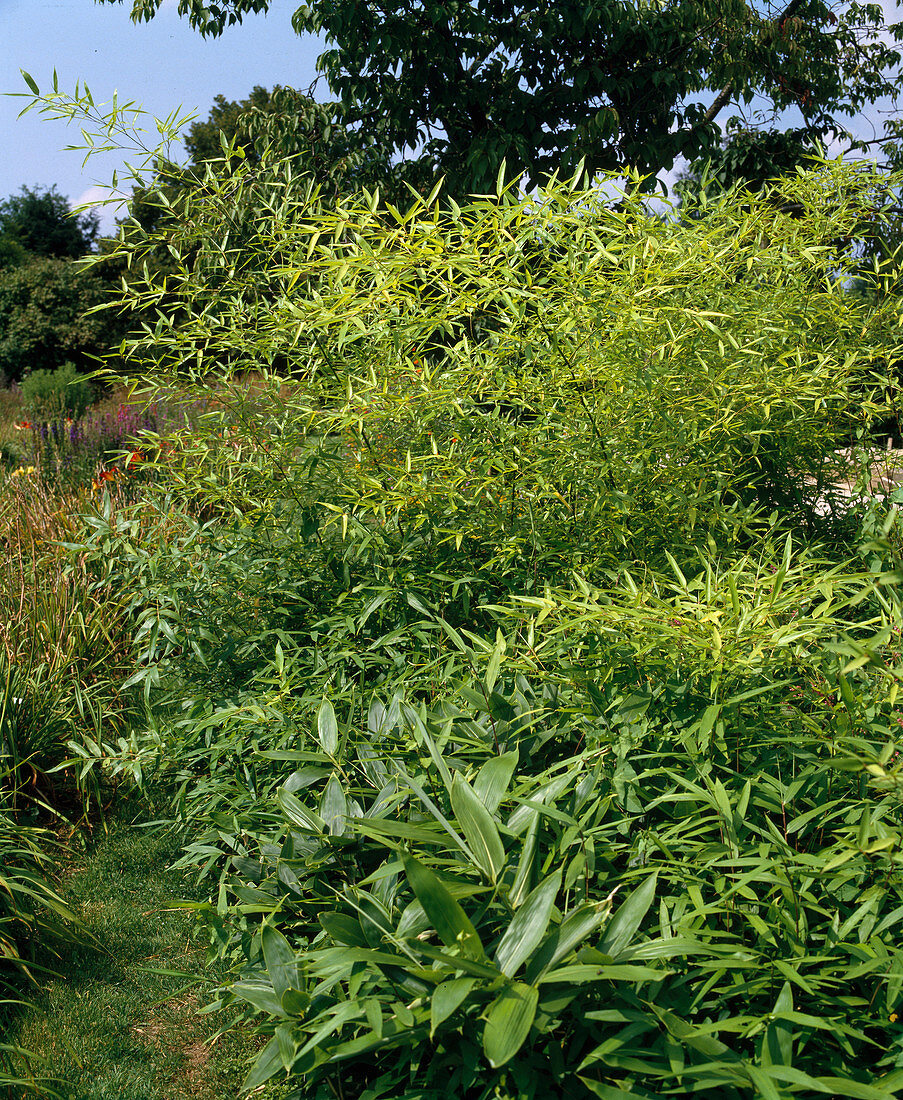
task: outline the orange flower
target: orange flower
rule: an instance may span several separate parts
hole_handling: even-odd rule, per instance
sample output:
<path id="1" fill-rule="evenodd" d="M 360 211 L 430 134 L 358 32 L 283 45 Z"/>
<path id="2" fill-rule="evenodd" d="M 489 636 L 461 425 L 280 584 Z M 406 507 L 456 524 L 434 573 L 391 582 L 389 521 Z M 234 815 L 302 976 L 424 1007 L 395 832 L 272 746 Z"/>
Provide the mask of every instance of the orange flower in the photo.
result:
<path id="1" fill-rule="evenodd" d="M 116 477 L 116 471 L 111 469 L 105 469 L 101 468 L 98 472 L 96 477 L 92 482 L 92 487 L 95 492 L 101 491 L 106 483 L 114 481 Z"/>
<path id="2" fill-rule="evenodd" d="M 14 423 L 13 427 L 17 430 L 26 430 L 31 429 L 32 426 L 30 422 L 26 420 L 15 422 Z"/>
<path id="3" fill-rule="evenodd" d="M 126 469 L 133 467 L 144 461 L 144 457 L 142 453 L 138 451 L 131 451 L 126 456 L 124 464 Z"/>

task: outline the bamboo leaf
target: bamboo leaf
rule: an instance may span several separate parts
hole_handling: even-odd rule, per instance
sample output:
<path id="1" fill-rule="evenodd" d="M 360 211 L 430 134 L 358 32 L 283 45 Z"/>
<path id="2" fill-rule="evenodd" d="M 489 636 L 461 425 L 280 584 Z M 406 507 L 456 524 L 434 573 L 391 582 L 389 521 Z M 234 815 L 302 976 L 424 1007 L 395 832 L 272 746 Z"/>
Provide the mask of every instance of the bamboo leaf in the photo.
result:
<path id="1" fill-rule="evenodd" d="M 617 910 L 609 923 L 598 950 L 616 960 L 628 946 L 634 937 L 653 902 L 656 886 L 656 875 L 653 874 L 646 879 L 643 884 L 630 894 Z"/>
<path id="2" fill-rule="evenodd" d="M 533 959 L 527 971 L 526 980 L 531 983 L 538 981 L 547 970 L 554 966 L 586 940 L 603 922 L 611 912 L 612 902 L 610 897 L 600 902 L 585 904 L 568 915 L 557 928 L 550 933 Z"/>
<path id="3" fill-rule="evenodd" d="M 539 945 L 546 933 L 554 904 L 561 882 L 560 872 L 556 872 L 537 886 L 516 912 L 501 939 L 495 953 L 495 960 L 501 971 L 512 977 Z"/>
<path id="4" fill-rule="evenodd" d="M 487 696 L 492 694 L 494 689 L 498 674 L 506 649 L 506 643 L 503 635 L 498 631 L 497 638 L 488 662 L 487 668 L 484 679 L 484 685 Z"/>
<path id="5" fill-rule="evenodd" d="M 241 1093 L 248 1092 L 262 1085 L 276 1074 L 284 1069 L 278 1038 L 273 1036 L 258 1056 L 250 1071 L 241 1086 Z"/>
<path id="6" fill-rule="evenodd" d="M 513 908 L 517 908 L 523 901 L 531 887 L 537 840 L 539 821 L 539 813 L 535 810 L 530 810 L 532 815 L 521 850 L 521 855 L 509 896 L 509 902 Z"/>
<path id="7" fill-rule="evenodd" d="M 793 1043 L 793 1027 L 787 1020 L 773 1020 L 766 1029 L 762 1050 L 763 1065 L 777 1065 L 788 1066 L 792 1065 Z M 793 1013 L 793 995 L 791 983 L 786 980 L 780 991 L 775 1004 L 774 1013 Z"/>
<path id="8" fill-rule="evenodd" d="M 277 791 L 277 801 L 286 818 L 294 824 L 306 830 L 319 834 L 324 832 L 324 823 L 315 813 L 304 806 L 296 796 L 283 787 Z"/>
<path id="9" fill-rule="evenodd" d="M 338 747 L 338 728 L 333 705 L 327 698 L 321 702 L 317 715 L 317 737 L 322 748 L 329 756 L 334 757 Z"/>
<path id="10" fill-rule="evenodd" d="M 276 994 L 270 983 L 261 981 L 234 982 L 230 989 L 235 996 L 253 1005 L 257 1010 L 276 1017 L 283 1017 L 285 1013 L 280 998 Z"/>
<path id="11" fill-rule="evenodd" d="M 319 804 L 319 815 L 331 835 L 341 836 L 345 834 L 347 825 L 348 806 L 345 793 L 337 776 L 333 774 L 329 778 Z"/>
<path id="12" fill-rule="evenodd" d="M 483 1037 L 483 1050 L 492 1068 L 498 1068 L 511 1060 L 526 1040 L 535 1018 L 538 1002 L 537 988 L 518 982 L 507 985 L 488 1008 Z"/>
<path id="13" fill-rule="evenodd" d="M 505 865 L 505 855 L 496 824 L 471 786 L 457 772 L 453 778 L 451 790 L 451 802 L 457 819 L 476 862 L 485 875 L 495 882 Z"/>
<path id="14" fill-rule="evenodd" d="M 299 989 L 301 984 L 299 977 L 295 954 L 291 946 L 282 934 L 270 924 L 265 924 L 261 934 L 263 954 L 268 976 L 271 981 L 277 997 L 281 1000 L 283 993 L 290 988 Z"/>
<path id="15" fill-rule="evenodd" d="M 479 957 L 484 956 L 484 950 L 475 928 L 459 904 L 435 874 L 411 856 L 404 856 L 403 860 L 405 872 L 413 890 L 441 940 L 448 947 L 460 946 L 466 953 Z"/>
<path id="16" fill-rule="evenodd" d="M 507 790 L 519 758 L 517 750 L 492 757 L 482 766 L 474 782 L 474 790 L 490 814 L 494 813 Z"/>
<path id="17" fill-rule="evenodd" d="M 435 1033 L 436 1029 L 461 1005 L 476 983 L 476 977 L 463 977 L 444 981 L 437 986 L 431 999 L 431 1017 L 430 1032 L 431 1038 Z"/>

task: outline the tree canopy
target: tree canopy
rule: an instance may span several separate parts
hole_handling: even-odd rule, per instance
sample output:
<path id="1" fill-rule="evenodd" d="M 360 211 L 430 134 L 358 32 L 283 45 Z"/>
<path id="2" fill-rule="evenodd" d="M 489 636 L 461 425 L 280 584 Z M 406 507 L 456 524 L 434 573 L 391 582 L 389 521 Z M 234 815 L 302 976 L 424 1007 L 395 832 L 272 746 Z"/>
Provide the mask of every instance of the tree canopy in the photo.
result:
<path id="1" fill-rule="evenodd" d="M 122 321 L 110 310 L 92 313 L 92 308 L 110 300 L 111 290 L 100 269 L 84 270 L 70 261 L 32 256 L 25 263 L 0 273 L 0 382 L 18 381 L 32 370 L 55 368 L 70 360 L 81 370 L 95 369 L 100 356 L 117 344 L 124 334 Z"/>
<path id="2" fill-rule="evenodd" d="M 850 1 L 792 0 L 779 6 L 747 4 L 741 0 L 680 0 L 676 3 L 611 4 L 605 0 L 451 2 L 447 0 L 313 0 L 294 11 L 294 30 L 325 36 L 327 47 L 317 64 L 342 104 L 344 119 L 392 153 L 446 175 L 450 190 L 489 190 L 504 159 L 509 173 L 525 173 L 529 184 L 584 160 L 591 172 L 633 170 L 649 174 L 671 166 L 679 154 L 692 160 L 717 143 L 721 133 L 717 118 L 726 105 L 766 104 L 774 113 L 797 107 L 807 132 L 821 137 L 842 130 L 845 118 L 882 95 L 893 95 L 900 54 L 886 40 L 882 8 Z M 250 13 L 267 11 L 271 0 L 179 0 L 178 9 L 201 34 L 215 36 Z M 133 20 L 152 19 L 162 0 L 130 0 Z M 900 40 L 900 25 L 894 26 L 890 37 Z"/>
<path id="3" fill-rule="evenodd" d="M 75 261 L 93 252 L 99 233 L 99 216 L 93 211 L 72 215 L 67 200 L 53 187 L 44 190 L 23 187 L 20 192 L 0 202 L 0 382 L 16 381 L 33 369 L 50 368 L 69 360 L 85 370 L 96 365 L 96 357 L 120 341 L 124 332 L 123 322 L 110 311 L 95 313 L 87 312 L 110 298 L 110 286 L 99 269 L 86 271 Z"/>
<path id="4" fill-rule="evenodd" d="M 222 95 L 217 96 L 206 120 L 193 122 L 187 129 L 184 139 L 192 170 L 219 160 L 224 156 L 223 140 L 237 143 L 245 160 L 258 166 L 264 149 L 271 147 L 280 158 L 291 158 L 298 173 L 309 176 L 325 195 L 335 197 L 350 190 L 379 187 L 384 192 L 396 192 L 400 183 L 402 166 L 392 165 L 388 149 L 360 129 L 345 125 L 341 104 L 320 103 L 297 89 L 276 85 L 271 92 L 258 84 L 244 100 L 230 101 Z"/>
<path id="5" fill-rule="evenodd" d="M 676 189 L 682 199 L 696 195 L 702 187 L 726 190 L 736 185 L 757 193 L 779 178 L 788 175 L 818 156 L 819 150 L 807 132 L 799 129 L 759 131 L 737 128 L 716 148 L 692 163 L 679 180 Z"/>
<path id="6" fill-rule="evenodd" d="M 22 261 L 29 255 L 46 258 L 69 259 L 79 258 L 92 250 L 99 232 L 99 218 L 94 211 L 73 215 L 65 198 L 54 187 L 44 190 L 23 187 L 20 192 L 0 202 L 0 268 Z"/>

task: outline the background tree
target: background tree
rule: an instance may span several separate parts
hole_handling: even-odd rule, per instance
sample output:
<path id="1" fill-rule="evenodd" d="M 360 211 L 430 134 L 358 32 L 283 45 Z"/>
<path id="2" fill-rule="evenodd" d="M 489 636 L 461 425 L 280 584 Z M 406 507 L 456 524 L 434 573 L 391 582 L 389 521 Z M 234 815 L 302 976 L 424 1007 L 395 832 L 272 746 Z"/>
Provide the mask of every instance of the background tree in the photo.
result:
<path id="1" fill-rule="evenodd" d="M 17 257 L 20 262 L 28 255 L 46 258 L 79 258 L 94 249 L 99 231 L 99 217 L 94 210 L 73 215 L 67 201 L 54 187 L 44 190 L 23 187 L 19 194 L 11 196 L 0 203 L 0 266 L 4 266 L 3 257 Z"/>
<path id="2" fill-rule="evenodd" d="M 92 252 L 98 240 L 99 218 L 94 211 L 73 215 L 65 198 L 54 187 L 44 190 L 25 188 L 0 203 L 0 382 L 18 381 L 32 369 L 54 368 L 69 360 L 85 371 L 96 367 L 96 357 L 120 341 L 124 332 L 122 321 L 112 312 L 89 314 L 89 310 L 110 298 L 109 274 L 99 267 L 85 272 L 76 261 Z"/>
<path id="3" fill-rule="evenodd" d="M 111 310 L 90 314 L 89 309 L 110 300 L 110 285 L 99 269 L 82 270 L 73 261 L 33 256 L 23 263 L 0 273 L 0 382 L 17 381 L 33 369 L 53 369 L 70 360 L 81 370 L 97 369 L 97 358 L 121 340 L 123 333 L 121 320 Z"/>
<path id="4" fill-rule="evenodd" d="M 760 131 L 736 126 L 721 143 L 693 162 L 677 182 L 675 189 L 682 202 L 691 204 L 703 189 L 727 191 L 736 185 L 753 192 L 759 192 L 775 180 L 793 173 L 799 167 L 810 165 L 819 152 L 815 135 L 804 129 L 795 128 L 784 131 L 772 130 Z"/>
<path id="5" fill-rule="evenodd" d="M 320 103 L 294 88 L 276 85 L 271 92 L 258 84 L 244 100 L 229 100 L 218 94 L 206 120 L 193 122 L 185 131 L 184 142 L 189 158 L 187 165 L 159 164 L 156 185 L 166 187 L 172 201 L 181 190 L 200 185 L 206 168 L 223 165 L 225 147 L 233 143 L 237 151 L 229 158 L 232 168 L 241 160 L 254 167 L 260 167 L 263 154 L 268 148 L 274 155 L 270 163 L 290 157 L 295 171 L 318 186 L 325 197 L 335 199 L 342 193 L 377 188 L 391 201 L 407 194 L 402 179 L 421 182 L 408 165 L 392 164 L 387 149 L 362 132 L 345 125 L 339 103 Z M 130 206 L 132 217 L 147 218 L 150 212 Z M 142 192 L 135 192 L 139 207 Z"/>
<path id="6" fill-rule="evenodd" d="M 755 96 L 766 98 L 777 112 L 794 106 L 803 113 L 805 130 L 843 129 L 843 120 L 880 96 L 892 94 L 900 54 L 882 40 L 883 14 L 877 5 L 816 0 L 791 0 L 787 5 L 756 7 L 738 0 L 681 0 L 675 4 L 612 5 L 602 0 L 556 0 L 555 4 L 520 0 L 450 3 L 446 0 L 315 0 L 296 9 L 294 30 L 324 35 L 329 47 L 317 63 L 342 105 L 344 121 L 391 153 L 420 161 L 425 171 L 445 174 L 451 191 L 489 190 L 504 159 L 510 172 L 524 172 L 530 185 L 583 159 L 592 172 L 632 168 L 648 174 L 671 166 L 679 153 L 692 160 L 717 144 L 721 132 L 716 118 L 728 103 L 749 104 Z M 270 0 L 179 0 L 179 10 L 203 35 L 217 35 L 249 13 L 267 11 Z M 162 0 L 132 0 L 132 19 L 151 19 Z"/>

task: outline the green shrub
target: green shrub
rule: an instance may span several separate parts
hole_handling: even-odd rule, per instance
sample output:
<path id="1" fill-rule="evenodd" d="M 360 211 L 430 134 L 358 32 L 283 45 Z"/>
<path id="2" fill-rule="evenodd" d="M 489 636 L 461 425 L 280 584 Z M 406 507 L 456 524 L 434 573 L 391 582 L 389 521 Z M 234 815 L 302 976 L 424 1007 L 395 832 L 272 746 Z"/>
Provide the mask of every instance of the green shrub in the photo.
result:
<path id="1" fill-rule="evenodd" d="M 890 741 L 893 707 L 879 702 L 871 679 L 854 673 L 819 686 L 801 671 L 799 696 L 786 684 L 738 692 L 716 704 L 634 691 L 638 668 L 588 670 L 555 625 L 548 632 L 561 674 L 538 677 L 552 653 L 475 639 L 432 706 L 376 698 L 362 714 L 351 695 L 315 707 L 306 737 L 297 723 L 278 750 L 268 738 L 242 759 L 257 783 L 252 800 L 221 803 L 185 861 L 220 869 L 218 902 L 201 907 L 211 925 L 212 941 L 240 972 L 220 1003 L 244 1008 L 272 1037 L 245 1083 L 248 1089 L 277 1074 L 297 1080 L 305 1096 L 518 1097 L 688 1094 L 732 1097 L 825 1092 L 874 1098 L 896 1095 L 903 1055 L 893 1023 L 900 1002 L 903 959 L 894 931 L 903 893 L 899 870 L 901 773 Z M 256 717 L 246 708 L 206 719 L 208 759 L 223 752 L 223 730 L 262 729 L 268 707 L 260 696 Z M 284 766 L 283 784 L 268 794 L 262 777 L 270 762 Z M 222 784 L 197 772 L 190 781 L 208 798 Z M 550 747 L 561 759 L 542 766 Z"/>
<path id="2" fill-rule="evenodd" d="M 177 266 L 161 287 L 150 268 L 127 285 L 128 309 L 160 310 L 125 350 L 153 393 L 170 386 L 206 403 L 190 429 L 158 439 L 162 495 L 149 506 L 98 515 L 80 551 L 133 621 L 140 663 L 129 681 L 160 708 L 149 729 L 106 763 L 118 768 L 155 753 L 173 788 L 173 812 L 200 831 L 183 859 L 210 881 L 210 901 L 193 903 L 231 974 L 219 1002 L 258 1022 L 266 1041 L 245 1086 L 283 1076 L 300 1097 L 408 1100 L 689 1095 L 735 1098 L 835 1095 L 885 1100 L 903 1089 L 903 1048 L 895 1025 L 903 991 L 900 769 L 900 533 L 893 507 L 830 493 L 833 477 L 870 474 L 867 448 L 858 464 L 836 451 L 866 436 L 882 407 L 899 336 L 895 309 L 844 292 L 854 256 L 841 246 L 886 181 L 858 167 L 827 162 L 780 185 L 781 205 L 762 194 L 720 197 L 686 222 L 655 216 L 631 193 L 616 206 L 572 180 L 523 200 L 509 190 L 462 207 L 430 199 L 401 212 L 364 196 L 327 210 L 264 166 L 238 168 L 186 200 L 185 218 L 145 242 L 148 257 L 164 243 Z M 132 271 L 141 271 L 142 242 L 130 236 Z"/>
<path id="3" fill-rule="evenodd" d="M 553 590 L 469 613 L 498 628 L 482 635 L 462 625 L 464 601 L 421 569 L 421 591 L 332 580 L 334 605 L 326 607 L 327 574 L 303 576 L 311 560 L 280 553 L 259 525 L 196 524 L 161 507 L 168 542 L 123 516 L 97 526 L 95 550 L 126 579 L 131 571 L 149 682 L 171 693 L 172 710 L 156 732 L 181 812 L 203 830 L 183 860 L 211 877 L 211 902 L 193 906 L 209 924 L 212 945 L 236 973 L 219 1001 L 258 1021 L 269 1040 L 245 1084 L 287 1076 L 305 1096 L 492 1097 L 695 1094 L 723 1097 L 833 1093 L 873 1098 L 895 1095 L 903 1056 L 893 1024 L 901 1000 L 903 960 L 893 932 L 900 906 L 901 774 L 896 752 L 899 601 L 892 525 L 861 544 L 870 564 L 829 562 L 785 539 L 720 566 L 702 553 L 696 571 L 622 571 L 603 586 Z M 428 581 L 447 599 L 441 616 L 422 593 Z"/>
<path id="4" fill-rule="evenodd" d="M 604 567 L 617 557 L 659 561 L 700 544 L 733 545 L 777 509 L 783 520 L 814 533 L 842 525 L 843 507 L 825 491 L 832 478 L 858 474 L 843 448 L 866 435 L 889 391 L 879 365 L 893 360 L 898 339 L 893 310 L 844 293 L 844 273 L 853 261 L 837 244 L 856 222 L 880 181 L 855 166 L 827 163 L 782 185 L 793 217 L 761 195 L 721 197 L 688 222 L 658 217 L 630 194 L 616 208 L 574 182 L 550 184 L 541 201 L 518 198 L 511 190 L 460 209 L 434 201 L 392 215 L 359 198 L 329 210 L 287 192 L 255 224 L 255 235 L 223 251 L 220 227 L 260 198 L 259 174 L 234 173 L 226 190 L 211 193 L 167 240 L 182 267 L 165 285 L 170 298 L 159 323 L 128 344 L 130 366 L 150 370 L 150 387 L 190 380 L 215 402 L 187 443 L 185 476 L 177 484 L 206 508 L 261 515 L 296 504 L 338 531 L 358 524 L 379 547 L 418 531 L 428 559 L 453 565 L 463 554 L 493 575 L 551 579 Z M 153 280 L 130 283 L 129 309 L 156 307 L 161 293 Z M 227 424 L 237 427 L 240 455 L 223 434 Z"/>
<path id="5" fill-rule="evenodd" d="M 30 255 L 20 262 L 4 268 L 0 256 L 0 372 L 8 382 L 19 382 L 34 368 L 54 368 L 72 359 L 82 370 L 92 370 L 97 358 L 116 346 L 129 322 L 109 311 L 94 311 L 115 295 L 118 277 L 101 267 L 87 271 L 81 262 Z"/>
<path id="6" fill-rule="evenodd" d="M 89 381 L 78 374 L 74 364 L 68 361 L 54 371 L 44 370 L 32 371 L 23 378 L 21 388 L 24 409 L 31 418 L 40 423 L 59 422 L 66 418 L 75 420 L 83 415 L 91 403 L 92 393 Z"/>

